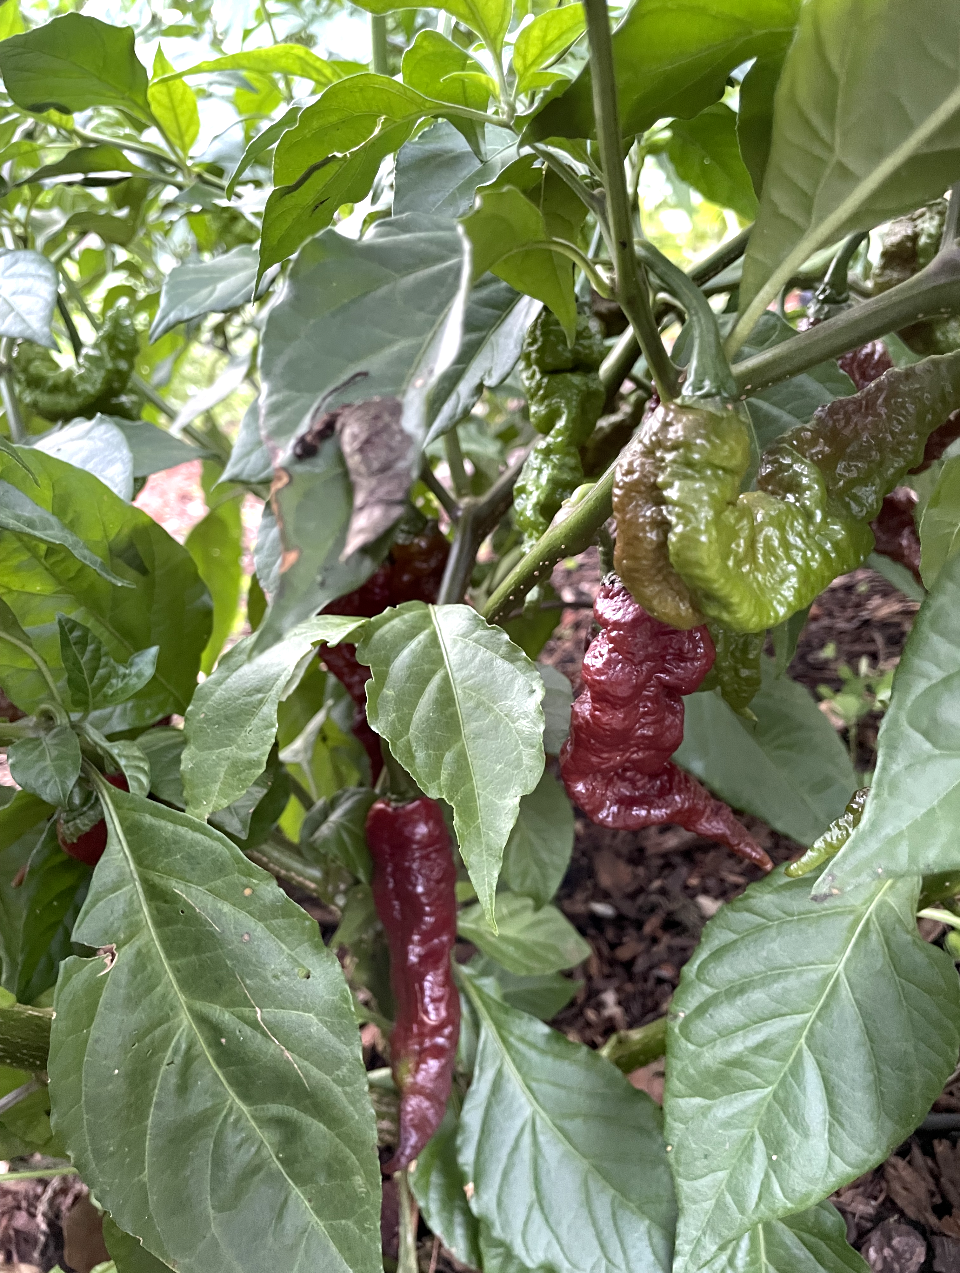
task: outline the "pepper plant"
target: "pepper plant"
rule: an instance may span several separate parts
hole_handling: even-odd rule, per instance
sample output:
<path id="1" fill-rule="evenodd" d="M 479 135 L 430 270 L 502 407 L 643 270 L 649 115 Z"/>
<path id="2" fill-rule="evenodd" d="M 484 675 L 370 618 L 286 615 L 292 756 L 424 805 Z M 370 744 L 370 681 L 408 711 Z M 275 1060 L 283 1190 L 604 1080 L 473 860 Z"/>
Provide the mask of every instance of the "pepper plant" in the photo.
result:
<path id="1" fill-rule="evenodd" d="M 605 2 L 363 0 L 370 39 L 353 62 L 316 51 L 331 11 L 300 4 L 236 6 L 227 21 L 201 0 L 101 17 L 0 5 L 0 393 L 0 736 L 16 786 L 0 787 L 1 1153 L 70 1160 L 104 1211 L 104 1234 L 119 1273 L 379 1270 L 382 1173 L 397 1177 L 402 1273 L 417 1267 L 415 1209 L 458 1261 L 489 1273 L 767 1273 L 865 1269 L 827 1197 L 886 1157 L 923 1119 L 959 1060 L 960 987 L 951 955 L 918 935 L 918 910 L 952 921 L 960 860 L 958 468 L 950 451 L 960 407 L 960 8 L 925 0 L 638 0 L 612 17 Z M 545 1024 L 573 997 L 587 946 L 553 901 L 571 855 L 574 804 L 600 825 L 632 829 L 672 821 L 748 858 L 755 881 L 708 922 L 665 1018 L 615 1036 L 600 1054 Z M 922 603 L 890 693 L 869 791 L 810 694 L 786 674 L 809 604 L 834 578 L 868 561 Z M 597 544 L 605 574 L 579 696 L 540 656 L 562 613 L 551 572 Z M 148 475 L 200 459 L 208 512 L 182 547 L 132 502 Z M 732 810 L 754 814 L 797 843 L 799 861 L 777 870 Z M 644 217 L 656 180 L 693 230 L 686 244 Z M 667 1051 L 663 1113 L 624 1074 Z M 241 504 L 264 504 L 248 592 L 243 582 Z M 364 1069 L 360 1026 L 375 1027 L 382 1068 Z"/>

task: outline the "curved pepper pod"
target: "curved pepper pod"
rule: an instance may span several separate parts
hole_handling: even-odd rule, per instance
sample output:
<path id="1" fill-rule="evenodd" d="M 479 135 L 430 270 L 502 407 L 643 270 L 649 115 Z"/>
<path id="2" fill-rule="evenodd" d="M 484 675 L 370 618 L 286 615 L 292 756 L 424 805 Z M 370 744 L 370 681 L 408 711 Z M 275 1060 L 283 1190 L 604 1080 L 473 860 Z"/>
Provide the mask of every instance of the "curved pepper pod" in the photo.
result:
<path id="1" fill-rule="evenodd" d="M 714 662 L 714 648 L 708 629 L 702 625 L 682 631 L 658 622 L 638 605 L 618 578 L 609 577 L 600 588 L 594 607 L 595 618 L 603 629 L 590 646 L 584 659 L 581 691 L 573 705 L 570 734 L 560 753 L 561 776 L 569 796 L 596 824 L 631 830 L 669 822 L 728 846 L 739 855 L 769 871 L 772 862 L 727 807 L 669 759 L 683 738 L 684 709 L 681 697 L 698 689 Z"/>
<path id="2" fill-rule="evenodd" d="M 410 1165 L 433 1135 L 443 1118 L 450 1093 L 460 1024 L 460 1002 L 450 962 L 456 937 L 456 872 L 449 836 L 439 805 L 425 796 L 409 803 L 396 805 L 383 798 L 373 803 L 366 819 L 366 837 L 374 867 L 372 881 L 373 898 L 389 944 L 391 985 L 396 1003 L 396 1018 L 390 1041 L 393 1077 L 400 1093 L 399 1143 L 393 1157 L 382 1169 L 388 1174 Z"/>
<path id="3" fill-rule="evenodd" d="M 870 789 L 864 787 L 853 794 L 844 811 L 799 859 L 785 867 L 785 874 L 792 878 L 799 878 L 811 872 L 827 862 L 839 852 L 861 821 Z"/>

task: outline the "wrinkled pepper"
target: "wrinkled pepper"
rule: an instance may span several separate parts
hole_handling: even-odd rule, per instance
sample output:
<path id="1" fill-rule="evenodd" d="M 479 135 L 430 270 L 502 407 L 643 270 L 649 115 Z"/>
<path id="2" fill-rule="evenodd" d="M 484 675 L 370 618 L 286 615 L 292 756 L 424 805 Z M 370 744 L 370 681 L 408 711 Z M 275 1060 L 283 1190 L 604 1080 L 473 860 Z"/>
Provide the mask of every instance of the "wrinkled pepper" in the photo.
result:
<path id="1" fill-rule="evenodd" d="M 878 258 L 870 279 L 872 294 L 879 294 L 907 280 L 929 264 L 940 249 L 947 212 L 947 201 L 940 199 L 890 223 L 883 234 Z M 921 319 L 900 330 L 898 334 L 912 351 L 923 356 L 949 353 L 960 349 L 960 316 L 953 315 L 935 319 Z"/>
<path id="2" fill-rule="evenodd" d="M 456 937 L 456 871 L 449 835 L 438 803 L 425 797 L 401 805 L 381 798 L 372 805 L 366 819 L 366 837 L 373 864 L 372 888 L 375 906 L 386 935 L 390 956 L 390 977 L 397 1015 L 390 1039 L 392 1075 L 400 1094 L 399 1136 L 395 1154 L 382 1168 L 388 1174 L 408 1166 L 418 1155 L 442 1122 L 450 1092 L 460 1024 L 460 1000 L 453 976 L 451 959 Z"/>
<path id="3" fill-rule="evenodd" d="M 835 856 L 846 843 L 853 831 L 860 824 L 870 788 L 863 788 L 854 793 L 844 811 L 799 859 L 785 867 L 785 874 L 792 878 L 799 878 L 813 871 Z"/>
<path id="4" fill-rule="evenodd" d="M 585 480 L 579 449 L 586 443 L 602 411 L 606 394 L 598 374 L 605 350 L 594 321 L 583 315 L 579 316 L 574 344 L 571 349 L 561 326 L 552 312 L 544 308 L 528 330 L 520 362 L 521 378 L 526 393 L 530 420 L 536 431 L 542 434 L 526 459 L 514 489 L 514 521 L 522 536 L 522 547 L 526 552 L 545 532 L 565 499 Z"/>
<path id="5" fill-rule="evenodd" d="M 328 605 L 323 613 L 373 617 L 388 608 L 413 600 L 434 602 L 438 594 L 449 552 L 449 545 L 435 523 L 431 523 L 412 536 L 399 535 L 392 545 L 387 558 L 360 588 Z M 372 775 L 374 782 L 382 769 L 381 741 L 366 721 L 366 683 L 371 671 L 356 660 L 356 646 L 349 643 L 322 648 L 321 657 L 328 669 L 345 687 L 356 705 L 353 733 L 363 745 L 370 760 Z"/>
<path id="6" fill-rule="evenodd" d="M 588 649 L 583 662 L 581 691 L 573 705 L 570 734 L 560 753 L 561 776 L 570 799 L 596 824 L 630 830 L 669 822 L 724 845 L 765 870 L 772 869 L 770 859 L 726 806 L 669 759 L 683 739 L 684 710 L 682 696 L 697 691 L 714 663 L 714 646 L 705 624 L 679 630 L 650 617 L 615 576 L 606 577 L 594 604 L 594 618 L 602 629 Z"/>
<path id="7" fill-rule="evenodd" d="M 708 626 L 716 653 L 714 664 L 701 686 L 703 690 L 718 689 L 724 699 L 735 712 L 756 719 L 746 710 L 762 684 L 761 659 L 765 642 L 765 633 L 737 633 L 712 622 Z"/>
<path id="8" fill-rule="evenodd" d="M 755 490 L 740 491 L 750 465 L 751 437 L 749 424 L 735 407 L 722 364 L 715 321 L 704 302 L 705 314 L 690 306 L 695 333 L 694 354 L 682 397 L 658 406 L 621 457 L 614 489 L 614 510 L 618 528 L 616 566 L 628 588 L 650 613 L 677 628 L 693 627 L 708 617 L 737 632 L 762 632 L 808 604 L 833 578 L 860 565 L 874 545 L 869 523 L 879 513 L 883 497 L 921 459 L 927 437 L 960 403 L 960 355 L 954 354 L 889 371 L 855 395 L 819 407 L 812 420 L 781 435 L 762 455 Z"/>
<path id="9" fill-rule="evenodd" d="M 139 418 L 141 402 L 137 397 L 126 392 L 134 370 L 139 348 L 139 339 L 128 303 L 121 299 L 108 313 L 98 336 L 96 345 L 85 347 L 74 367 L 61 368 L 48 350 L 28 341 L 21 341 L 12 358 L 20 400 L 29 410 L 50 421 L 63 421 L 75 418 L 89 418 L 99 412 L 132 419 Z"/>

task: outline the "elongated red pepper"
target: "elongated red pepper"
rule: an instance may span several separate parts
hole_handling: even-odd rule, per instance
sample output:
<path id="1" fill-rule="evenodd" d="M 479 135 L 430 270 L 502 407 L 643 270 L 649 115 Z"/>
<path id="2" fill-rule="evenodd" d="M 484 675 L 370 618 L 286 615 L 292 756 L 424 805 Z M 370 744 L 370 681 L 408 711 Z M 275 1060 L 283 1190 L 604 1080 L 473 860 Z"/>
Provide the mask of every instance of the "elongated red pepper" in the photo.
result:
<path id="1" fill-rule="evenodd" d="M 597 824 L 630 830 L 669 822 L 722 844 L 767 871 L 773 867 L 769 858 L 725 805 L 669 759 L 683 739 L 684 710 L 682 696 L 696 691 L 712 667 L 716 653 L 706 625 L 679 631 L 647 615 L 616 576 L 609 576 L 600 588 L 594 606 L 595 619 L 602 629 L 584 656 L 581 693 L 574 702 L 569 736 L 560 754 L 561 775 L 570 798 Z"/>
<path id="2" fill-rule="evenodd" d="M 372 805 L 366 820 L 366 838 L 373 862 L 372 890 L 376 909 L 385 931 L 389 947 L 391 984 L 396 1004 L 396 1018 L 390 1040 L 392 1071 L 400 1096 L 399 1142 L 393 1157 L 383 1168 L 385 1174 L 402 1169 L 415 1159 L 442 1121 L 450 1092 L 460 1024 L 460 999 L 453 977 L 451 957 L 456 937 L 456 871 L 448 832 L 439 805 L 425 796 L 400 805 L 381 798 Z"/>

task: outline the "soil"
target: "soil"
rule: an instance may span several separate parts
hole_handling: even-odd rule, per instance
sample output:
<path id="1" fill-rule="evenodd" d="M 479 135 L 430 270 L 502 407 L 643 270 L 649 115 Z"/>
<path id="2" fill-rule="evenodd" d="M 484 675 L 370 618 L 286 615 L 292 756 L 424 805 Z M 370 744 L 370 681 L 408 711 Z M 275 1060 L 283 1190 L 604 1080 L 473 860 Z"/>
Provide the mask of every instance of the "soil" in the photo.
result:
<path id="1" fill-rule="evenodd" d="M 674 826 L 629 832 L 606 831 L 577 816 L 574 854 L 556 902 L 591 945 L 591 955 L 577 975 L 583 982 L 576 998 L 551 1024 L 571 1038 L 597 1048 L 615 1031 L 650 1022 L 664 1012 L 704 925 L 723 903 L 737 896 L 761 873 L 726 851 Z M 876 1273 L 960 1273 L 960 1133 L 920 1131 L 880 1166 L 833 1197 L 846 1220 L 849 1238 Z M 918 607 L 875 573 L 864 568 L 835 581 L 813 605 L 789 672 L 816 694 L 819 686 L 840 690 L 842 665 L 857 671 L 863 658 L 872 672 L 895 667 Z M 0 1187 L 0 1267 L 48 1270 L 59 1262 L 65 1270 L 63 1219 L 86 1193 L 74 1176 L 46 1180 L 11 1182 Z M 557 567 L 553 581 L 566 607 L 559 629 L 541 656 L 566 674 L 576 688 L 583 653 L 593 634 L 590 604 L 600 580 L 596 553 Z M 182 541 L 204 511 L 197 464 L 175 470 L 164 484 L 151 482 L 136 501 Z M 421 1224 L 419 1248 L 422 1273 L 455 1273 L 462 1268 Z M 754 818 L 744 816 L 744 822 L 776 863 L 798 855 L 800 847 Z M 872 767 L 879 716 L 871 713 L 858 724 L 857 761 L 862 770 Z M 383 1236 L 386 1255 L 396 1253 L 396 1195 L 389 1181 L 384 1194 Z M 633 1084 L 662 1100 L 663 1061 L 630 1075 Z M 943 1113 L 960 1112 L 960 1081 L 952 1081 L 934 1108 Z M 364 1027 L 365 1052 L 371 1065 L 381 1064 L 375 1027 Z M 928 940 L 940 940 L 943 927 L 921 920 L 921 931 Z M 74 1273 L 88 1273 L 90 1259 L 76 1246 Z M 301 898 L 329 934 L 329 913 Z M 245 515 L 249 539 L 255 537 L 256 508 L 252 505 Z M 844 732 L 835 712 L 823 705 L 829 720 Z M 82 1211 L 77 1209 L 70 1221 L 79 1228 Z"/>

